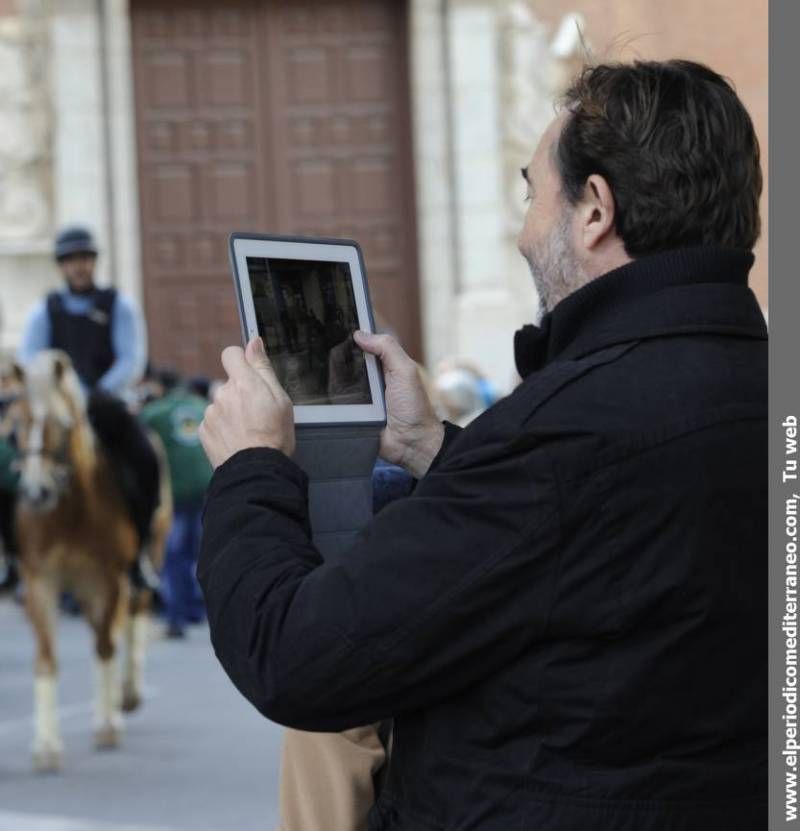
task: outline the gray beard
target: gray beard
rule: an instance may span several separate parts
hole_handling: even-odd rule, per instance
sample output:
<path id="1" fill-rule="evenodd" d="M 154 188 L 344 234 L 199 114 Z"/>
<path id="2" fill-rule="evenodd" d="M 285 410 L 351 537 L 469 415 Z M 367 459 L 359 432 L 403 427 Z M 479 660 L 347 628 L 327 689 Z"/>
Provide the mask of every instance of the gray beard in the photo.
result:
<path id="1" fill-rule="evenodd" d="M 533 252 L 531 256 L 526 257 L 538 296 L 542 315 L 551 311 L 563 299 L 586 283 L 586 277 L 573 249 L 570 239 L 570 215 L 568 211 L 564 211 L 557 225 L 541 250 Z"/>

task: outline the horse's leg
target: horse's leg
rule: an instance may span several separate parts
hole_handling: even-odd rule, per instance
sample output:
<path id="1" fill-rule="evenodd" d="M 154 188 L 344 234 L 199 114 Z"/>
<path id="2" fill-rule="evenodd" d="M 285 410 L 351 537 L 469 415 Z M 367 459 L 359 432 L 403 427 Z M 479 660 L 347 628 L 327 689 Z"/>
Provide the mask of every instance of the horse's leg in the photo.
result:
<path id="1" fill-rule="evenodd" d="M 132 592 L 129 614 L 126 623 L 125 631 L 126 635 L 125 664 L 122 689 L 122 709 L 127 712 L 135 710 L 141 705 L 142 699 L 144 670 L 149 628 L 149 615 L 152 593 L 149 589 L 137 589 Z"/>
<path id="2" fill-rule="evenodd" d="M 129 616 L 126 627 L 126 655 L 122 703 L 123 711 L 132 711 L 141 706 L 143 695 L 144 672 L 153 597 L 153 592 L 145 587 L 133 590 Z M 164 552 L 172 521 L 171 498 L 168 475 L 162 475 L 160 504 L 153 518 L 150 541 L 145 554 L 157 572 L 160 572 L 164 561 Z M 163 467 L 167 464 L 161 449 L 160 463 Z"/>
<path id="3" fill-rule="evenodd" d="M 87 610 L 95 633 L 96 664 L 95 669 L 96 690 L 95 697 L 95 747 L 99 749 L 113 748 L 119 744 L 123 725 L 120 709 L 121 687 L 119 679 L 116 645 L 118 631 L 126 616 L 128 596 L 127 577 L 114 574 L 106 576 L 99 585 L 100 590 L 93 598 Z"/>
<path id="4" fill-rule="evenodd" d="M 61 766 L 63 746 L 60 736 L 57 703 L 57 663 L 55 653 L 55 629 L 58 607 L 58 588 L 54 580 L 29 573 L 24 573 L 25 587 L 25 606 L 28 617 L 34 629 L 37 645 L 34 688 L 34 723 L 33 762 L 35 769 L 42 772 L 57 771 Z"/>

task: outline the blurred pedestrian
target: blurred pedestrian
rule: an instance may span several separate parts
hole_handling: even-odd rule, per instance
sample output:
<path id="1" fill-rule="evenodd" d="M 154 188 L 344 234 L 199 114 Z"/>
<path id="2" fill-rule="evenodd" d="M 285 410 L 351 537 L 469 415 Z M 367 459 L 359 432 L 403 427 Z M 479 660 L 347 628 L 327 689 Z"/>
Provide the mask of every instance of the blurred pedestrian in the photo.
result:
<path id="1" fill-rule="evenodd" d="M 19 474 L 17 470 L 18 455 L 13 436 L 5 418 L 8 407 L 15 400 L 21 389 L 21 383 L 18 370 L 14 363 L 12 355 L 3 350 L 0 354 L 0 590 L 12 589 L 18 584 L 17 549 L 14 520 Z"/>
<path id="2" fill-rule="evenodd" d="M 6 437 L 0 435 L 0 590 L 12 588 L 18 583 L 16 539 L 14 525 L 14 515 L 19 474 L 16 468 L 18 457 L 16 449 Z"/>
<path id="3" fill-rule="evenodd" d="M 211 381 L 207 376 L 198 374 L 189 377 L 187 381 L 187 388 L 197 396 L 207 401 L 209 400 L 211 385 Z"/>
<path id="4" fill-rule="evenodd" d="M 149 360 L 145 367 L 143 374 L 134 387 L 133 402 L 133 408 L 135 412 L 139 412 L 145 405 L 161 398 L 165 394 L 159 375 L 159 371 Z"/>
<path id="5" fill-rule="evenodd" d="M 201 529 L 201 512 L 204 496 L 212 471 L 198 438 L 198 428 L 208 402 L 183 384 L 175 371 L 160 371 L 159 378 L 166 391 L 163 397 L 146 405 L 140 413 L 140 420 L 161 438 L 166 451 L 172 486 L 174 506 L 173 525 L 168 539 L 162 579 L 162 593 L 166 613 L 168 637 L 180 638 L 184 636 L 186 623 L 201 621 L 205 615 L 201 594 L 196 576 L 196 565 L 199 552 Z"/>
<path id="6" fill-rule="evenodd" d="M 475 381 L 481 399 L 482 409 L 486 409 L 496 403 L 501 397 L 496 386 L 479 368 L 476 364 L 469 360 L 450 356 L 441 360 L 435 368 L 434 375 L 436 379 L 452 370 L 460 370 L 471 376 Z"/>
<path id="7" fill-rule="evenodd" d="M 484 393 L 481 388 L 480 379 L 470 371 L 462 368 L 452 368 L 437 375 L 433 382 L 441 418 L 459 426 L 464 427 L 472 421 L 486 409 Z"/>

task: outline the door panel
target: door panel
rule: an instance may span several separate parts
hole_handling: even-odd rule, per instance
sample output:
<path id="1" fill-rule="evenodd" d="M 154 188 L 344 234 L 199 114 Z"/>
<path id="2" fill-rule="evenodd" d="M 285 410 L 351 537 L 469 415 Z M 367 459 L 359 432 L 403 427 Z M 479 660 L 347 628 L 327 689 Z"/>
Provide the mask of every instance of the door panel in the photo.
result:
<path id="1" fill-rule="evenodd" d="M 145 301 L 153 362 L 175 364 L 181 371 L 219 375 L 219 350 L 240 338 L 227 257 L 227 234 L 236 230 L 352 237 L 362 243 L 375 307 L 412 353 L 420 357 L 419 318 L 405 31 L 405 5 L 391 0 L 234 0 L 221 10 L 215 0 L 131 0 Z"/>

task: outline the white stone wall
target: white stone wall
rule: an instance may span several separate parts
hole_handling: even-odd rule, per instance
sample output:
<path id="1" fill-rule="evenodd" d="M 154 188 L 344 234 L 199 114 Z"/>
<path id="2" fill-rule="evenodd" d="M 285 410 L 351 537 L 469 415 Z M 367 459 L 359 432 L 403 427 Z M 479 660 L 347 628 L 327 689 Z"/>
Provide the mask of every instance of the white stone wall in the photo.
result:
<path id="1" fill-rule="evenodd" d="M 85 224 L 92 228 L 103 251 L 107 250 L 108 230 L 105 178 L 106 172 L 102 95 L 100 81 L 100 52 L 96 2 L 92 0 L 61 0 L 54 8 L 50 20 L 50 36 L 54 129 L 54 228 L 69 224 Z"/>
<path id="2" fill-rule="evenodd" d="M 49 285 L 53 277 L 49 254 L 49 230 L 52 219 L 52 120 L 49 83 L 50 57 L 47 45 L 47 19 L 44 4 L 37 2 L 22 2 L 16 15 L 0 16 L 0 348 L 16 342 L 18 331 L 27 308 L 34 302 L 42 287 Z"/>
<path id="3" fill-rule="evenodd" d="M 105 18 L 101 23 L 104 29 L 106 48 L 106 73 L 108 89 L 108 164 L 110 173 L 112 203 L 109 207 L 108 234 L 109 258 L 114 264 L 113 284 L 142 305 L 142 290 L 135 110 L 133 92 L 129 7 L 128 0 L 105 0 Z"/>
<path id="4" fill-rule="evenodd" d="M 498 37 L 498 4 L 489 0 L 452 0 L 444 5 L 438 0 L 412 0 L 412 104 L 414 116 L 417 210 L 423 334 L 427 364 L 431 369 L 448 356 L 472 361 L 504 390 L 508 388 L 512 372 L 511 335 L 515 326 L 514 304 L 508 290 L 504 228 L 499 44 Z"/>
<path id="5" fill-rule="evenodd" d="M 454 306 L 457 322 L 455 339 L 451 347 L 455 355 L 476 365 L 502 389 L 508 389 L 512 364 L 512 334 L 517 322 L 508 281 L 505 249 L 502 148 L 501 73 L 498 5 L 470 0 L 458 0 L 451 4 L 449 26 L 457 201 L 456 205 L 460 254 Z"/>
<path id="6" fill-rule="evenodd" d="M 99 284 L 115 284 L 139 301 L 141 294 L 134 109 L 131 76 L 128 0 L 106 0 L 102 16 L 95 0 L 20 0 L 17 16 L 0 18 L 0 315 L 0 347 L 15 348 L 29 308 L 49 290 L 62 284 L 51 255 L 53 234 L 62 226 L 75 223 L 89 226 L 96 234 L 101 251 L 97 274 Z M 106 78 L 105 95 L 101 78 Z"/>
<path id="7" fill-rule="evenodd" d="M 509 391 L 516 379 L 513 357 L 513 331 L 538 316 L 538 302 L 526 264 L 515 244 L 524 214 L 524 189 L 518 169 L 528 163 L 539 137 L 553 115 L 552 97 L 563 78 L 563 63 L 571 58 L 571 46 L 552 48 L 554 33 L 539 23 L 523 0 L 449 0 L 444 6 L 437 0 L 414 0 L 412 7 L 412 94 L 414 110 L 423 331 L 427 362 L 432 368 L 446 356 L 467 360 L 479 367 L 503 391 Z"/>
<path id="8" fill-rule="evenodd" d="M 423 343 L 429 364 L 450 353 L 455 336 L 455 318 L 453 312 L 456 276 L 454 224 L 453 216 L 455 197 L 451 184 L 451 168 L 452 164 L 448 113 L 446 53 L 443 49 L 445 31 L 441 0 L 411 0 L 410 21 L 410 77 L 417 209 L 418 260 Z"/>

